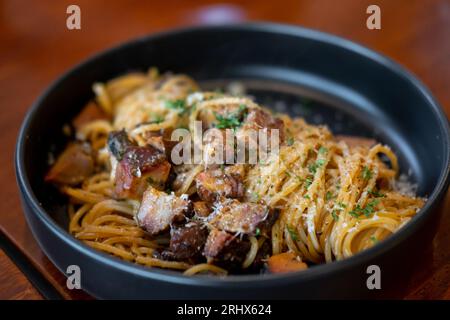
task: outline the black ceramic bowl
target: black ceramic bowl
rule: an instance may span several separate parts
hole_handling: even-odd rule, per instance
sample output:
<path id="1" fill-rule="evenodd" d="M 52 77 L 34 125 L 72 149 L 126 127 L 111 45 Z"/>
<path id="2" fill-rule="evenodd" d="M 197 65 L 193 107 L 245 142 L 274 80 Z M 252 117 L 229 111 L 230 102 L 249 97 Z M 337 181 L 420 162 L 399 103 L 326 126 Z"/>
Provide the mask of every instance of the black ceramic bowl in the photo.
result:
<path id="1" fill-rule="evenodd" d="M 306 298 L 338 298 L 370 296 L 373 292 L 366 287 L 367 267 L 374 264 L 380 266 L 382 289 L 378 293 L 386 297 L 389 287 L 401 287 L 401 279 L 407 277 L 411 262 L 419 259 L 421 245 L 430 243 L 433 227 L 439 219 L 438 206 L 449 184 L 450 143 L 448 120 L 427 89 L 412 75 L 390 60 L 362 46 L 327 34 L 296 27 L 268 24 L 248 24 L 244 25 L 192 28 L 154 35 L 136 40 L 93 57 L 77 66 L 58 79 L 35 103 L 27 115 L 19 135 L 15 159 L 18 183 L 27 220 L 41 247 L 58 269 L 64 273 L 69 265 L 78 265 L 81 269 L 81 285 L 84 290 L 98 298 Z M 168 70 L 189 74 L 207 87 L 221 86 L 232 80 L 240 80 L 258 101 L 281 108 L 292 114 L 305 116 L 309 121 L 327 123 L 334 132 L 372 136 L 390 145 L 399 156 L 402 169 L 419 185 L 418 193 L 429 198 L 425 206 L 406 226 L 385 241 L 370 249 L 345 260 L 316 266 L 298 273 L 278 275 L 246 275 L 223 278 L 202 276 L 188 277 L 176 272 L 144 267 L 121 261 L 92 249 L 72 237 L 67 231 L 67 218 L 64 212 L 64 199 L 54 189 L 43 182 L 49 152 L 59 152 L 67 141 L 60 131 L 92 96 L 91 86 L 93 82 L 106 80 L 133 70 L 143 70 L 154 65 L 163 71 Z"/>

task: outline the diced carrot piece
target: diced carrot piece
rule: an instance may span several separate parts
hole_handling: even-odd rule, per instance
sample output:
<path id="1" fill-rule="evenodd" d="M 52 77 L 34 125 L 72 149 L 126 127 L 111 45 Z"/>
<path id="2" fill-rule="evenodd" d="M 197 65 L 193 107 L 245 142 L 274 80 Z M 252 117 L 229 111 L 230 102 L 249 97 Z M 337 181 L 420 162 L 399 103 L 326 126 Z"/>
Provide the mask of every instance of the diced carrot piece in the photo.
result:
<path id="1" fill-rule="evenodd" d="M 268 265 L 270 273 L 285 273 L 298 271 L 302 270 L 307 269 L 308 266 L 303 262 L 300 259 L 294 252 L 290 252 L 283 253 L 271 256 L 268 260 Z"/>

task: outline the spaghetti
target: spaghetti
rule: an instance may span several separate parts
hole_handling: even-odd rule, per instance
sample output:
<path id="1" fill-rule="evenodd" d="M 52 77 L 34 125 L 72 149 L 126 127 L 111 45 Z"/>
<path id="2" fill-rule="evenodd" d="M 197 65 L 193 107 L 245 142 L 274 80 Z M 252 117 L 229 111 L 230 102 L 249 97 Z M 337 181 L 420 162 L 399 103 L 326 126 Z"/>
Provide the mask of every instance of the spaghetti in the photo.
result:
<path id="1" fill-rule="evenodd" d="M 240 178 L 245 191 L 239 200 L 245 204 L 262 204 L 279 213 L 266 233 L 257 228 L 247 235 L 235 234 L 226 243 L 247 243 L 238 272 L 254 272 L 257 259 L 263 267 L 269 257 L 291 252 L 300 261 L 316 264 L 347 258 L 378 243 L 399 229 L 413 217 L 423 205 L 425 200 L 397 189 L 395 181 L 398 174 L 397 157 L 388 146 L 379 144 L 367 145 L 363 143 L 357 144 L 335 137 L 326 127 L 307 124 L 303 119 L 281 115 L 271 122 L 281 121 L 283 140 L 277 153 L 256 164 L 244 164 L 234 176 Z M 247 97 L 239 97 L 210 92 L 200 92 L 196 82 L 184 75 L 161 75 L 153 68 L 147 73 L 132 73 L 112 80 L 104 84 L 94 84 L 95 104 L 101 110 L 101 116 L 83 116 L 84 121 L 76 127 L 76 139 L 88 147 L 93 162 L 77 160 L 77 165 L 84 163 L 90 168 L 77 171 L 77 178 L 71 177 L 70 183 L 62 178 L 70 174 L 70 164 L 62 165 L 62 158 L 51 168 L 47 180 L 57 184 L 62 192 L 68 196 L 69 231 L 78 239 L 96 249 L 128 261 L 151 267 L 184 270 L 186 275 L 209 273 L 221 275 L 236 271 L 207 258 L 185 259 L 168 259 L 161 255 L 162 250 L 171 248 L 174 230 L 151 234 L 138 223 L 137 215 L 143 205 L 141 197 L 117 197 L 117 168 L 119 161 L 113 157 L 107 146 L 108 134 L 124 129 L 130 139 L 139 147 L 146 147 L 149 137 L 157 133 L 165 137 L 178 127 L 194 131 L 194 122 L 198 120 L 208 123 L 216 122 L 215 129 L 227 126 L 235 129 L 247 125 L 219 113 L 231 106 L 246 106 L 248 111 L 262 108 Z M 164 182 L 160 192 L 171 187 L 172 196 L 196 200 L 201 195 L 196 179 L 210 168 L 203 162 L 199 164 L 172 165 L 170 171 L 176 178 Z M 207 217 L 201 217 L 197 214 L 187 220 L 209 221 Z M 217 203 L 212 206 L 213 216 L 218 209 Z M 212 229 L 206 221 L 202 228 Z M 267 254 L 260 257 L 263 250 Z M 219 189 L 220 183 L 214 183 Z"/>

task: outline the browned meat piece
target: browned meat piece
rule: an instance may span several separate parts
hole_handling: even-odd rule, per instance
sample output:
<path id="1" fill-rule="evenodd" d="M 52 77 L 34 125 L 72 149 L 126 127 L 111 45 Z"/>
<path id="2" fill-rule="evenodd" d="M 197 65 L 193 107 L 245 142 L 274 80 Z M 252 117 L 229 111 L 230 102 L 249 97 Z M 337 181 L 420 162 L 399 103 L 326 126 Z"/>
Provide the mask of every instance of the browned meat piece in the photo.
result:
<path id="1" fill-rule="evenodd" d="M 152 147 L 134 147 L 128 147 L 122 159 L 117 166 L 115 173 L 115 196 L 118 198 L 130 198 L 139 199 L 147 187 L 151 185 L 159 189 L 163 189 L 170 172 L 171 165 L 165 160 L 164 154 Z"/>
<path id="2" fill-rule="evenodd" d="M 110 152 L 118 161 L 122 160 L 123 157 L 129 147 L 136 146 L 129 138 L 128 135 L 125 130 L 120 130 L 122 131 L 114 131 L 109 134 L 107 144 Z"/>
<path id="3" fill-rule="evenodd" d="M 272 209 L 271 208 L 270 213 L 266 219 L 260 223 L 258 224 L 256 233 L 260 235 L 265 236 L 269 238 L 271 237 L 271 231 L 272 227 L 278 218 L 279 216 L 279 209 Z"/>
<path id="4" fill-rule="evenodd" d="M 196 201 L 198 202 L 194 202 L 193 205 L 194 212 L 196 216 L 204 218 L 204 217 L 208 217 L 211 212 L 212 211 L 210 206 L 204 201 Z"/>
<path id="5" fill-rule="evenodd" d="M 243 164 L 237 164 L 233 165 L 228 165 L 224 166 L 223 171 L 224 173 L 240 179 L 244 179 L 246 170 L 246 166 Z"/>
<path id="6" fill-rule="evenodd" d="M 268 260 L 268 265 L 270 273 L 285 273 L 298 271 L 302 270 L 307 269 L 307 265 L 303 262 L 301 260 L 294 252 L 290 252 L 283 253 L 271 256 Z"/>
<path id="7" fill-rule="evenodd" d="M 151 134 L 147 134 L 145 138 L 146 143 L 151 146 L 165 154 L 166 157 L 170 162 L 172 149 L 180 142 L 176 141 L 172 141 L 168 139 L 161 135 Z"/>
<path id="8" fill-rule="evenodd" d="M 272 129 L 279 129 L 279 143 L 284 142 L 284 124 L 282 120 L 274 117 L 270 113 L 259 107 L 249 107 L 244 104 L 232 103 L 221 107 L 221 109 L 209 112 L 204 111 L 199 119 L 208 129 L 205 133 L 205 137 L 203 143 L 203 159 L 208 168 L 215 164 L 228 163 L 235 158 L 235 140 L 233 136 L 235 135 L 238 146 L 245 144 L 245 150 L 252 149 L 257 152 L 260 130 L 266 128 L 267 146 L 270 151 Z M 227 138 L 227 131 L 232 135 Z M 218 162 L 219 158 L 222 162 Z"/>
<path id="9" fill-rule="evenodd" d="M 217 229 L 233 233 L 253 235 L 264 233 L 271 227 L 278 217 L 278 212 L 265 205 L 247 202 L 242 203 L 237 200 L 228 199 L 216 205 L 216 210 L 209 218 L 209 224 Z"/>
<path id="10" fill-rule="evenodd" d="M 94 102 L 90 101 L 74 119 L 72 122 L 73 127 L 77 130 L 78 130 L 86 124 L 93 121 L 98 120 L 109 120 L 109 116 Z"/>
<path id="11" fill-rule="evenodd" d="M 45 177 L 45 181 L 63 185 L 77 185 L 90 176 L 94 171 L 94 162 L 89 145 L 78 143 L 72 143 L 67 146 L 63 153 L 60 154 L 55 163 Z"/>
<path id="12" fill-rule="evenodd" d="M 243 124 L 239 129 L 236 134 L 237 139 L 247 138 L 249 130 L 255 130 L 259 134 L 257 130 L 264 129 L 269 129 L 267 133 L 267 141 L 270 146 L 270 129 L 275 129 L 279 130 L 279 135 L 280 143 L 284 141 L 284 122 L 280 119 L 274 117 L 268 112 L 262 109 L 258 108 L 249 109 L 248 114 Z"/>
<path id="13" fill-rule="evenodd" d="M 171 224 L 179 223 L 184 220 L 186 216 L 190 215 L 191 209 L 191 204 L 189 200 L 183 199 L 172 194 L 169 195 L 150 186 L 143 194 L 142 201 L 137 216 L 138 224 L 150 234 L 155 235 L 167 230 Z"/>
<path id="14" fill-rule="evenodd" d="M 143 193 L 149 185 L 159 189 L 164 189 L 164 183 L 168 178 L 170 170 L 170 165 L 167 161 L 153 166 L 140 176 L 133 174 L 134 169 L 125 162 L 120 162 L 116 169 L 114 194 L 115 198 L 123 199 L 124 198 L 140 199 Z"/>
<path id="15" fill-rule="evenodd" d="M 169 251 L 172 255 L 174 260 L 192 260 L 196 261 L 201 258 L 203 249 L 207 239 L 208 233 L 206 226 L 202 225 L 198 222 L 188 222 L 185 226 L 178 228 L 172 228 L 171 232 L 170 245 Z"/>
<path id="16" fill-rule="evenodd" d="M 356 147 L 360 146 L 363 147 L 370 148 L 376 144 L 376 140 L 370 138 L 355 136 L 342 135 L 338 135 L 334 138 L 338 141 L 343 141 L 350 147 Z"/>
<path id="17" fill-rule="evenodd" d="M 244 193 L 244 187 L 242 183 L 238 178 L 231 175 L 226 174 L 225 175 L 221 169 L 216 169 L 204 171 L 197 175 L 196 180 L 197 193 L 202 200 L 212 203 L 221 197 L 232 198 L 239 198 L 243 197 Z"/>
<path id="18" fill-rule="evenodd" d="M 250 242 L 243 240 L 241 240 L 239 236 L 236 236 L 221 230 L 212 229 L 207 239 L 204 250 L 204 255 L 207 259 L 209 263 L 213 263 L 219 266 L 229 269 L 241 268 L 243 262 L 250 248 Z"/>
<path id="19" fill-rule="evenodd" d="M 150 136 L 146 136 L 145 140 L 147 144 L 157 149 L 165 154 L 165 146 L 163 137 L 159 135 L 148 135 Z"/>

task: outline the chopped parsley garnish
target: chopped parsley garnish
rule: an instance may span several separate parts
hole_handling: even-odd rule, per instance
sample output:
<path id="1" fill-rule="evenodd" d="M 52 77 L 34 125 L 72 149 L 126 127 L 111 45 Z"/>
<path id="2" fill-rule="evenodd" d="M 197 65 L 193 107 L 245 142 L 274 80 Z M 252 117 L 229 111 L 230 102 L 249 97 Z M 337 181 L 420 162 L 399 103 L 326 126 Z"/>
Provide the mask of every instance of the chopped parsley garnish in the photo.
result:
<path id="1" fill-rule="evenodd" d="M 312 178 L 309 177 L 305 179 L 305 187 L 308 188 L 310 187 L 313 181 Z"/>
<path id="2" fill-rule="evenodd" d="M 240 103 L 238 112 L 241 113 L 245 112 L 247 110 L 247 106 L 245 104 L 241 104 Z"/>
<path id="3" fill-rule="evenodd" d="M 255 232 L 255 236 L 259 236 L 261 233 L 261 232 L 260 228 L 256 228 Z"/>
<path id="4" fill-rule="evenodd" d="M 163 116 L 159 115 L 153 115 L 152 118 L 152 120 L 150 120 L 150 123 L 153 123 L 158 124 L 164 121 L 166 119 Z"/>
<path id="5" fill-rule="evenodd" d="M 371 201 L 363 208 L 361 208 L 360 205 L 357 205 L 355 209 L 349 212 L 349 214 L 356 218 L 359 218 L 363 213 L 366 217 L 370 217 L 370 215 L 374 213 L 375 209 L 375 207 L 379 204 L 380 200 L 379 199 L 375 199 Z"/>
<path id="6" fill-rule="evenodd" d="M 341 202 L 337 202 L 336 204 L 341 208 L 346 208 L 346 205 L 345 204 Z"/>
<path id="7" fill-rule="evenodd" d="M 214 114 L 218 122 L 217 121 L 216 127 L 219 129 L 228 129 L 226 128 L 234 129 L 238 127 L 242 124 L 242 119 L 244 118 L 246 109 L 247 109 L 247 106 L 243 104 L 242 103 L 237 111 L 238 112 L 234 112 L 225 116 L 219 114 L 215 112 Z"/>
<path id="8" fill-rule="evenodd" d="M 234 116 L 234 115 L 226 117 L 218 114 L 216 113 L 215 115 L 218 122 L 216 125 L 217 128 L 222 129 L 232 128 L 233 129 L 240 126 L 241 124 L 241 122 L 238 117 Z"/>
<path id="9" fill-rule="evenodd" d="M 375 207 L 380 203 L 380 200 L 378 199 L 374 199 L 368 203 L 364 209 L 364 213 L 367 217 L 375 211 Z"/>
<path id="10" fill-rule="evenodd" d="M 333 219 L 336 221 L 338 221 L 339 217 L 337 214 L 336 210 L 332 210 L 331 214 Z"/>
<path id="11" fill-rule="evenodd" d="M 327 191 L 326 196 L 326 200 L 329 200 L 333 198 L 333 196 L 331 192 L 329 191 Z"/>
<path id="12" fill-rule="evenodd" d="M 304 198 L 306 199 L 310 199 L 310 196 L 309 195 L 305 195 Z"/>
<path id="13" fill-rule="evenodd" d="M 289 233 L 291 238 L 293 241 L 297 241 L 299 238 L 297 231 L 293 228 L 289 226 L 287 226 L 287 229 Z"/>
<path id="14" fill-rule="evenodd" d="M 293 137 L 289 137 L 287 140 L 287 144 L 288 146 L 292 146 L 294 143 L 294 138 Z"/>
<path id="15" fill-rule="evenodd" d="M 324 154 L 328 152 L 328 149 L 322 146 L 319 148 L 318 154 L 319 153 L 320 154 Z"/>
<path id="16" fill-rule="evenodd" d="M 360 214 L 356 213 L 360 210 L 361 210 L 358 204 L 357 207 L 353 210 L 349 212 L 350 215 L 356 218 L 359 218 Z"/>
<path id="17" fill-rule="evenodd" d="M 365 180 L 370 180 L 372 178 L 373 174 L 371 170 L 366 166 L 364 166 L 362 172 L 362 178 Z"/>
<path id="18" fill-rule="evenodd" d="M 374 244 L 378 243 L 378 240 L 375 236 L 371 236 L 370 239 Z"/>
<path id="19" fill-rule="evenodd" d="M 386 197 L 386 195 L 376 190 L 369 189 L 368 192 L 369 194 L 374 196 L 375 197 L 381 198 Z"/>
<path id="20" fill-rule="evenodd" d="M 309 165 L 308 168 L 310 172 L 310 173 L 315 174 L 318 168 L 322 167 L 326 162 L 326 160 L 324 159 L 318 159 L 317 161 L 312 164 Z"/>
<path id="21" fill-rule="evenodd" d="M 178 110 L 180 113 L 186 111 L 186 103 L 185 101 L 181 99 L 176 99 L 178 100 L 166 100 L 165 103 L 165 107 L 169 109 Z"/>

